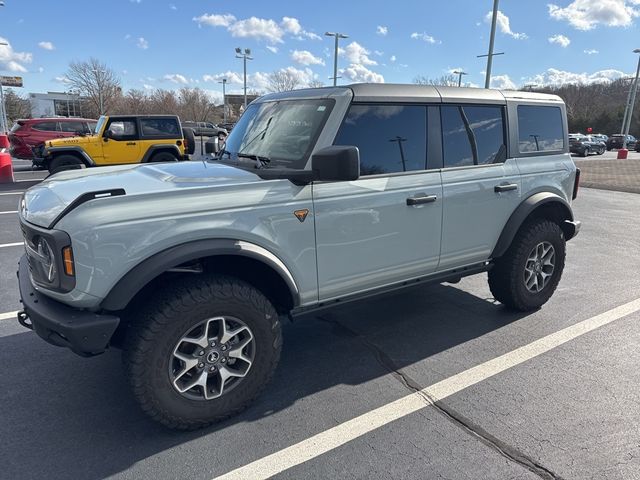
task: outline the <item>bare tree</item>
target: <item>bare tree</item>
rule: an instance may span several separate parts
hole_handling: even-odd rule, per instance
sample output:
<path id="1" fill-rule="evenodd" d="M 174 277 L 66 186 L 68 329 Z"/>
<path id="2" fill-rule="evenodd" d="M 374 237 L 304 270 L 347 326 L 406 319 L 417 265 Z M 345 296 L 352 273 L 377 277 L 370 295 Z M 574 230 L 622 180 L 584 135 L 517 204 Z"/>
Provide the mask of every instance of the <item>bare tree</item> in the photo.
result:
<path id="1" fill-rule="evenodd" d="M 452 74 L 448 74 L 437 78 L 430 78 L 423 75 L 420 75 L 414 78 L 413 83 L 422 85 L 445 86 L 457 86 L 458 82 L 456 76 Z"/>
<path id="2" fill-rule="evenodd" d="M 308 87 L 311 88 L 320 88 L 325 86 L 323 81 L 318 80 L 313 80 L 309 82 Z"/>
<path id="3" fill-rule="evenodd" d="M 289 71 L 285 70 L 279 70 L 268 75 L 268 91 L 273 92 L 281 92 L 293 90 L 297 88 L 301 85 L 300 79 L 296 75 Z"/>
<path id="4" fill-rule="evenodd" d="M 111 107 L 115 105 L 122 92 L 119 78 L 114 71 L 95 58 L 91 58 L 87 61 L 71 62 L 66 75 L 69 85 L 80 91 L 83 96 L 87 97 L 92 105 L 99 114 L 109 112 Z"/>
<path id="5" fill-rule="evenodd" d="M 7 118 L 10 123 L 18 119 L 27 118 L 31 118 L 31 105 L 29 100 L 22 97 L 9 88 L 4 91 L 4 98 Z"/>
<path id="6" fill-rule="evenodd" d="M 185 87 L 180 90 L 179 95 L 179 99 L 181 110 L 181 115 L 185 120 L 200 121 L 206 121 L 212 113 L 214 108 L 214 105 L 209 96 L 204 91 L 199 88 L 190 89 Z"/>

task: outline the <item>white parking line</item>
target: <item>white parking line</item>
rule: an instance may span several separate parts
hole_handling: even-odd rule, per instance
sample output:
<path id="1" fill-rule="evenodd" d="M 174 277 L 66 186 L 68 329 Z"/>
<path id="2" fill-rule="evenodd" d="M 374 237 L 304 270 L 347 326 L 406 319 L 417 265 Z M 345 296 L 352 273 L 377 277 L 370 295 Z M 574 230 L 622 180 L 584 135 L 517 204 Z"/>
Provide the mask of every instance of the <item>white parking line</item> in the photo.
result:
<path id="1" fill-rule="evenodd" d="M 5 214 L 14 214 L 19 212 L 17 211 L 2 211 L 4 212 L 0 212 L 0 215 Z"/>
<path id="2" fill-rule="evenodd" d="M 450 377 L 413 394 L 409 395 L 336 426 L 291 446 L 255 461 L 216 478 L 220 480 L 241 480 L 269 478 L 288 469 L 313 459 L 383 426 L 417 411 L 425 408 L 458 392 L 545 353 L 555 348 L 594 330 L 640 310 L 640 298 L 583 321 Z"/>
<path id="3" fill-rule="evenodd" d="M 0 313 L 0 320 L 13 319 L 15 319 L 17 315 L 18 311 L 14 311 L 12 312 Z"/>
<path id="4" fill-rule="evenodd" d="M 24 243 L 22 242 L 14 242 L 16 243 L 0 244 L 0 248 L 9 247 L 24 245 Z"/>

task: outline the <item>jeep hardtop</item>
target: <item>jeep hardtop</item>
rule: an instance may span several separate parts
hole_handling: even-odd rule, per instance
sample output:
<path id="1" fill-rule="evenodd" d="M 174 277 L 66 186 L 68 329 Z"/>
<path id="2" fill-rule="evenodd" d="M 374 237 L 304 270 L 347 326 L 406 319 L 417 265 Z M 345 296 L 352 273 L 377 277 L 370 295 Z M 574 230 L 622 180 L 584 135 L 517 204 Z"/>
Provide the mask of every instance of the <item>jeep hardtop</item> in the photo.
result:
<path id="1" fill-rule="evenodd" d="M 114 347 L 122 349 L 133 393 L 147 415 L 171 428 L 194 429 L 233 415 L 250 404 L 274 374 L 282 346 L 281 319 L 409 286 L 448 281 L 487 271 L 493 297 L 511 309 L 527 311 L 539 308 L 550 298 L 559 283 L 565 262 L 565 242 L 577 234 L 581 223 L 575 220 L 570 206 L 578 191 L 579 173 L 570 157 L 565 106 L 558 96 L 508 91 L 414 85 L 360 84 L 264 95 L 250 104 L 213 161 L 119 166 L 60 172 L 25 192 L 18 213 L 27 251 L 19 263 L 19 286 L 24 307 L 17 320 L 50 343 L 89 357 Z"/>

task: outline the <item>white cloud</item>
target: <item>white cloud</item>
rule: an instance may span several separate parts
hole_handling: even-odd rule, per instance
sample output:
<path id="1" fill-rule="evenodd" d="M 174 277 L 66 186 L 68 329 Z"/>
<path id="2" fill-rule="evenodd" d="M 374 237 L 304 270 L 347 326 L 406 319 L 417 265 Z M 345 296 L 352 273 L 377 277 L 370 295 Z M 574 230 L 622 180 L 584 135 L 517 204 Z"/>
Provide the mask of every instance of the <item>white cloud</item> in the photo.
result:
<path id="1" fill-rule="evenodd" d="M 152 85 L 144 83 L 143 86 L 144 89 L 147 90 L 155 90 L 155 87 Z"/>
<path id="2" fill-rule="evenodd" d="M 429 35 L 425 32 L 422 33 L 414 32 L 410 35 L 411 40 L 412 39 L 421 40 L 427 43 L 434 44 L 438 43 L 438 42 L 433 36 Z"/>
<path id="3" fill-rule="evenodd" d="M 373 53 L 378 56 L 383 56 L 384 54 L 384 52 L 379 50 L 374 50 L 374 52 Z"/>
<path id="4" fill-rule="evenodd" d="M 180 74 L 167 74 L 163 76 L 163 80 L 167 80 L 173 83 L 187 85 L 189 82 L 186 77 Z"/>
<path id="5" fill-rule="evenodd" d="M 367 68 L 361 64 L 352 64 L 347 67 L 343 69 L 340 69 L 339 73 L 344 77 L 354 82 L 375 83 L 384 83 L 384 78 L 382 75 L 372 71 Z"/>
<path id="6" fill-rule="evenodd" d="M 50 51 L 55 49 L 55 47 L 52 42 L 48 41 L 42 41 L 38 43 L 38 45 L 39 47 L 45 50 L 49 50 Z"/>
<path id="7" fill-rule="evenodd" d="M 129 40 L 131 38 L 131 34 L 126 34 L 124 37 L 125 40 Z"/>
<path id="8" fill-rule="evenodd" d="M 295 62 L 299 64 L 307 66 L 312 65 L 325 65 L 325 61 L 321 58 L 314 56 L 311 52 L 304 50 L 294 50 L 291 55 L 291 59 Z"/>
<path id="9" fill-rule="evenodd" d="M 229 84 L 234 84 L 243 85 L 243 78 L 241 73 L 231 72 L 233 71 L 228 71 L 221 73 L 212 75 L 208 74 L 203 75 L 202 79 L 206 82 L 216 82 L 220 81 L 224 78 L 226 78 Z"/>
<path id="10" fill-rule="evenodd" d="M 588 55 L 598 54 L 599 52 L 598 50 L 594 49 L 588 49 L 584 50 L 584 53 Z"/>
<path id="11" fill-rule="evenodd" d="M 497 13 L 497 19 L 496 23 L 501 32 L 512 37 L 513 38 L 519 40 L 523 40 L 528 38 L 525 33 L 517 33 L 512 31 L 510 25 L 510 19 L 503 12 L 499 11 Z M 485 23 L 491 23 L 492 19 L 492 12 L 488 12 L 485 17 Z"/>
<path id="12" fill-rule="evenodd" d="M 491 77 L 491 88 L 499 89 L 504 90 L 515 90 L 517 85 L 513 82 L 508 75 L 498 75 Z"/>
<path id="13" fill-rule="evenodd" d="M 149 48 L 149 45 L 147 40 L 143 37 L 139 37 L 137 40 L 136 45 L 138 48 L 145 50 Z"/>
<path id="14" fill-rule="evenodd" d="M 228 27 L 236 21 L 236 17 L 230 14 L 225 14 L 221 15 L 217 14 L 206 14 L 206 13 L 198 17 L 194 17 L 193 20 L 194 21 L 201 25 L 206 25 L 210 26 L 215 27 L 219 26 Z"/>
<path id="15" fill-rule="evenodd" d="M 176 5 L 175 4 L 171 4 L 170 3 L 169 8 L 172 10 L 176 11 L 177 9 Z"/>
<path id="16" fill-rule="evenodd" d="M 601 24 L 605 26 L 621 26 L 626 27 L 631 25 L 634 18 L 640 16 L 640 10 L 633 7 L 640 4 L 638 0 L 575 0 L 563 8 L 554 4 L 548 4 L 549 13 L 552 19 L 566 21 L 575 28 L 579 30 L 590 30 Z"/>
<path id="17" fill-rule="evenodd" d="M 343 48 L 339 48 L 339 55 L 346 57 L 349 62 L 354 64 L 367 65 L 377 65 L 376 61 L 369 58 L 370 52 L 365 48 L 356 42 L 355 41 Z"/>
<path id="18" fill-rule="evenodd" d="M 205 25 L 213 27 L 226 27 L 233 37 L 240 38 L 252 38 L 265 41 L 271 44 L 283 43 L 283 37 L 288 34 L 300 40 L 309 39 L 320 39 L 321 37 L 314 33 L 304 30 L 298 19 L 291 17 L 283 17 L 280 23 L 272 19 L 266 19 L 254 17 L 238 20 L 234 15 L 228 14 L 210 14 L 206 13 L 198 17 L 193 17 L 193 21 L 197 22 L 200 26 Z"/>
<path id="19" fill-rule="evenodd" d="M 569 38 L 563 35 L 559 34 L 558 34 L 548 38 L 548 41 L 553 44 L 557 44 L 564 48 L 566 48 L 571 42 Z"/>
<path id="20" fill-rule="evenodd" d="M 12 72 L 27 72 L 27 69 L 25 65 L 31 63 L 33 59 L 32 53 L 24 52 L 15 52 L 7 38 L 0 37 L 0 43 L 7 43 L 7 45 L 0 45 L 0 69 L 4 70 L 8 70 Z"/>
<path id="21" fill-rule="evenodd" d="M 276 53 L 278 52 L 278 48 L 274 46 L 266 46 L 266 48 L 270 51 L 275 54 Z"/>
<path id="22" fill-rule="evenodd" d="M 578 73 L 551 68 L 544 72 L 530 78 L 526 83 L 534 83 L 542 85 L 560 86 L 567 84 L 581 84 L 604 83 L 608 83 L 614 80 L 630 76 L 621 71 L 613 69 L 600 70 L 590 74 L 584 72 Z"/>
<path id="23" fill-rule="evenodd" d="M 388 32 L 388 27 L 386 26 L 382 26 L 378 25 L 376 29 L 376 34 L 383 36 L 386 36 Z"/>
<path id="24" fill-rule="evenodd" d="M 134 3 L 139 4 L 143 1 L 141 0 L 130 0 L 130 3 Z"/>
<path id="25" fill-rule="evenodd" d="M 44 72 L 44 68 L 42 67 L 38 67 L 37 71 L 39 72 L 37 73 L 42 73 Z"/>
<path id="26" fill-rule="evenodd" d="M 390 58 L 390 62 L 396 62 L 397 58 L 395 55 L 392 55 Z"/>
<path id="27" fill-rule="evenodd" d="M 67 84 L 71 83 L 71 82 L 66 76 L 62 75 L 54 78 L 53 81 L 54 81 L 58 83 Z"/>

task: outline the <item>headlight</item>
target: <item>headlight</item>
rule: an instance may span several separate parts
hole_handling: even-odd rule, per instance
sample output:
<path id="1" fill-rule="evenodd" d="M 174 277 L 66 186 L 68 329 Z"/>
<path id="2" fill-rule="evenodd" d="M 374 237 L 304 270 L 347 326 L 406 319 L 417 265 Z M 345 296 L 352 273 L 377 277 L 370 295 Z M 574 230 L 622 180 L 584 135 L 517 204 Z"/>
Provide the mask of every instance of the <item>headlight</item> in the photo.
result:
<path id="1" fill-rule="evenodd" d="M 37 252 L 42 265 L 43 271 L 48 282 L 53 283 L 57 275 L 56 264 L 54 256 L 53 250 L 47 241 L 43 237 L 39 237 L 37 245 Z"/>

